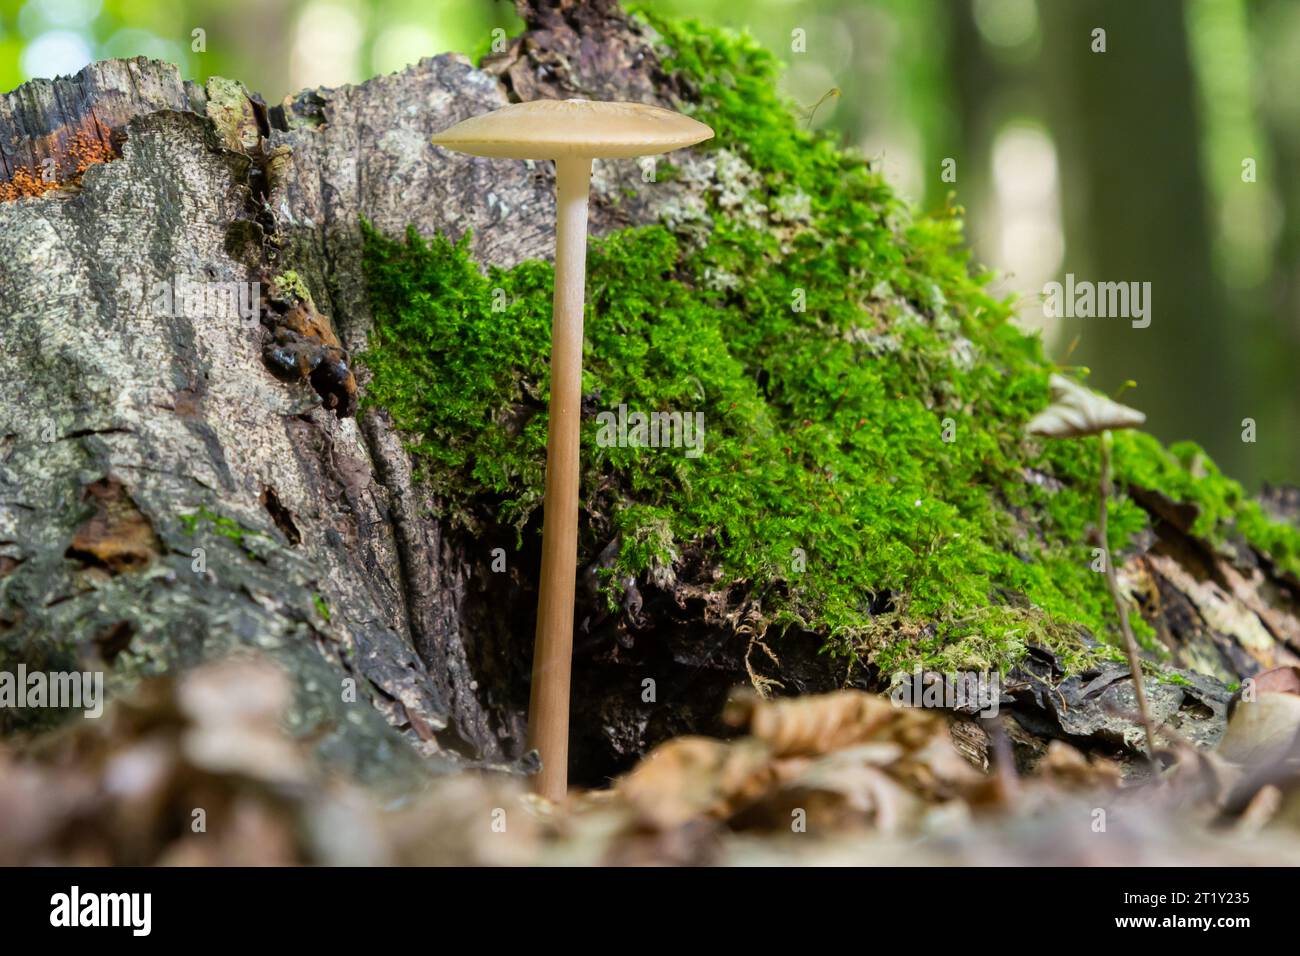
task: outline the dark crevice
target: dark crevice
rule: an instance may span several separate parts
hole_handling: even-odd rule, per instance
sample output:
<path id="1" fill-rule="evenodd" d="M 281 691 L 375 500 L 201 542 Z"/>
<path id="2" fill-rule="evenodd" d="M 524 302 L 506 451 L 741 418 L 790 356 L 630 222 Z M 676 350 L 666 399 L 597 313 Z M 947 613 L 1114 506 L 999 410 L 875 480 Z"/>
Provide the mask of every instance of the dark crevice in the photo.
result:
<path id="1" fill-rule="evenodd" d="M 123 620 L 116 623 L 99 632 L 92 640 L 97 655 L 105 664 L 112 665 L 118 656 L 129 647 L 131 641 L 135 634 L 135 627 L 131 622 Z"/>
<path id="2" fill-rule="evenodd" d="M 77 439 L 94 435 L 121 434 L 131 434 L 130 429 L 118 427 L 99 428 L 92 428 L 78 429 L 67 433 L 59 437 L 59 440 L 68 440 Z"/>
<path id="3" fill-rule="evenodd" d="M 291 546 L 296 546 L 301 543 L 302 536 L 294 521 L 291 511 L 282 504 L 273 486 L 266 486 L 260 497 L 261 503 L 272 519 L 276 526 L 283 534 Z"/>

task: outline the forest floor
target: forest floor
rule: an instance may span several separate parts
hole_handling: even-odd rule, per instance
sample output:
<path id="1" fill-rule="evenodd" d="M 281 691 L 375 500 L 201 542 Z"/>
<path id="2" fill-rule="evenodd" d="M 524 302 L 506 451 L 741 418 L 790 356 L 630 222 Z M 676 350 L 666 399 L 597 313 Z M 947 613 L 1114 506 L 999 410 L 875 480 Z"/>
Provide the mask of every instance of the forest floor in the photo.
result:
<path id="1" fill-rule="evenodd" d="M 1291 669 L 1263 681 L 1256 701 L 1239 703 L 1225 741 L 1212 751 L 1184 745 L 1159 753 L 1160 772 L 1126 783 L 1116 765 L 1054 740 L 1031 773 L 1018 772 L 997 718 L 985 724 L 994 742 L 992 767 L 980 767 L 971 743 L 981 726 L 857 691 L 779 701 L 737 694 L 724 715 L 741 736 L 725 740 L 690 735 L 666 741 L 606 789 L 573 791 L 561 806 L 534 797 L 517 775 L 466 771 L 431 778 L 420 793 L 385 797 L 322 771 L 306 742 L 289 737 L 281 720 L 292 685 L 267 661 L 246 657 L 147 683 L 95 720 L 25 746 L 11 741 L 0 753 L 0 864 L 428 865 L 635 864 L 1026 865 L 1239 865 L 1300 863 L 1300 695 Z"/>

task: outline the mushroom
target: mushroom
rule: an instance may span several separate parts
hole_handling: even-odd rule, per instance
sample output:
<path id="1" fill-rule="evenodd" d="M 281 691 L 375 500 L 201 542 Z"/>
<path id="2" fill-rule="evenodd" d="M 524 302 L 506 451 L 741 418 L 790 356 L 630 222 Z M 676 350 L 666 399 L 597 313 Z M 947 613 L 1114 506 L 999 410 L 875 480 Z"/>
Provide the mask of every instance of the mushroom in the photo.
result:
<path id="1" fill-rule="evenodd" d="M 1026 426 L 1028 433 L 1043 437 L 1078 437 L 1102 433 L 1107 430 L 1140 426 L 1145 422 L 1145 415 L 1141 412 L 1118 403 L 1059 374 L 1054 374 L 1048 379 L 1053 402 L 1048 408 L 1033 418 Z"/>
<path id="2" fill-rule="evenodd" d="M 471 155 L 522 160 L 554 160 L 556 169 L 557 219 L 550 396 L 541 575 L 529 711 L 529 744 L 539 751 L 543 764 L 537 782 L 540 795 L 558 802 L 567 792 L 568 726 L 577 548 L 581 366 L 588 196 L 593 159 L 626 158 L 663 153 L 697 143 L 714 136 L 710 127 L 671 110 L 644 104 L 571 99 L 517 103 L 465 120 L 434 136 L 433 144 Z"/>
<path id="3" fill-rule="evenodd" d="M 1121 595 L 1108 544 L 1108 500 L 1111 490 L 1111 456 L 1113 444 L 1112 429 L 1136 427 L 1146 422 L 1144 414 L 1085 387 L 1061 375 L 1051 375 L 1049 382 L 1053 403 L 1025 426 L 1029 433 L 1040 437 L 1061 438 L 1082 437 L 1097 434 L 1101 435 L 1101 458 L 1099 488 L 1100 499 L 1098 529 L 1108 589 L 1119 619 L 1146 740 L 1149 760 L 1155 760 L 1155 729 L 1150 715 L 1136 642 L 1131 629 L 1126 606 Z"/>

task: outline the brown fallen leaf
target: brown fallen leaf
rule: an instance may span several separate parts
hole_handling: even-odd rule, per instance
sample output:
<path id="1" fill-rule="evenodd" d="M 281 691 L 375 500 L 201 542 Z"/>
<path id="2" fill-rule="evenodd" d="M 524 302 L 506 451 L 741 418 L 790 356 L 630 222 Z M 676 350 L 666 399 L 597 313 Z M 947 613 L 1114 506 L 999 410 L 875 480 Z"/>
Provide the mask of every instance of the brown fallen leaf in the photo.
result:
<path id="1" fill-rule="evenodd" d="M 1262 787 L 1257 791 L 1240 815 L 1233 829 L 1239 834 L 1257 834 L 1274 818 L 1283 805 L 1283 794 L 1277 786 L 1269 784 Z"/>
<path id="2" fill-rule="evenodd" d="M 774 756 L 818 755 L 868 741 L 893 741 L 909 751 L 924 746 L 945 726 L 944 718 L 938 714 L 913 708 L 897 707 L 887 698 L 854 690 L 847 690 L 821 695 L 793 698 L 763 699 L 747 691 L 733 695 L 724 712 L 724 719 L 733 727 L 744 728 L 769 745 Z"/>
<path id="3" fill-rule="evenodd" d="M 1268 670 L 1255 675 L 1251 679 L 1257 692 L 1264 693 L 1286 693 L 1300 695 L 1300 666 L 1284 666 Z"/>
<path id="4" fill-rule="evenodd" d="M 1262 766 L 1274 765 L 1295 754 L 1300 743 L 1300 668 L 1282 667 L 1261 673 L 1252 678 L 1253 686 L 1234 701 L 1227 727 L 1216 751 L 1224 759 L 1243 765 Z"/>
<path id="5" fill-rule="evenodd" d="M 766 791 L 777 775 L 770 750 L 764 742 L 750 739 L 730 742 L 689 736 L 671 740 L 655 748 L 631 772 L 616 783 L 616 789 L 645 823 L 662 828 L 678 826 L 698 817 L 707 816 L 723 818 Z"/>
<path id="6" fill-rule="evenodd" d="M 1076 748 L 1063 741 L 1054 740 L 1049 743 L 1046 753 L 1036 769 L 1040 776 L 1062 786 L 1066 789 L 1082 789 L 1105 786 L 1117 786 L 1121 778 L 1119 766 L 1114 762 L 1101 757 L 1089 758 Z"/>
<path id="7" fill-rule="evenodd" d="M 870 744 L 837 751 L 810 762 L 796 775 L 738 813 L 729 823 L 737 830 L 761 829 L 822 835 L 871 827 L 883 833 L 901 832 L 913 827 L 925 808 L 926 803 L 878 766 L 881 761 L 881 745 Z"/>
<path id="8" fill-rule="evenodd" d="M 260 661 L 234 659 L 215 663 L 180 676 L 176 689 L 176 700 L 182 714 L 190 721 L 181 735 L 183 754 L 196 766 L 212 772 L 240 773 L 268 783 L 288 783 L 303 780 L 306 769 L 303 752 L 282 729 L 280 720 L 289 703 L 290 687 L 285 673 Z"/>

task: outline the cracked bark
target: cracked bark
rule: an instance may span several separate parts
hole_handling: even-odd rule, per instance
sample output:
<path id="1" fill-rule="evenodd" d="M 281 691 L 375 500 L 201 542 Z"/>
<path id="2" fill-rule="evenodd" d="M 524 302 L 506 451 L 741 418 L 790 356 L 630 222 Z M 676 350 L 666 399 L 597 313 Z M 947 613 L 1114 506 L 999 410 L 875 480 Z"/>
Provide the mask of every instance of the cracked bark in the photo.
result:
<path id="1" fill-rule="evenodd" d="M 537 2 L 520 6 L 529 29 L 479 70 L 454 53 L 348 88 L 307 91 L 269 109 L 234 83 L 183 83 L 171 65 L 141 59 L 94 64 L 72 78 L 30 83 L 0 99 L 0 170 L 4 179 L 53 157 L 60 180 L 76 173 L 63 154 L 71 135 L 108 128 L 120 159 L 89 169 L 78 184 L 0 206 L 0 371 L 8 393 L 0 413 L 0 666 L 71 668 L 88 659 L 104 660 L 111 686 L 243 648 L 256 648 L 282 661 L 298 681 L 293 727 L 317 740 L 323 755 L 367 779 L 404 779 L 419 766 L 520 765 L 535 601 L 535 544 L 504 577 L 487 573 L 495 533 L 471 540 L 444 527 L 382 410 L 339 419 L 307 383 L 285 383 L 271 374 L 261 356 L 268 328 L 232 315 L 163 315 L 149 292 L 177 278 L 246 282 L 293 268 L 353 355 L 364 347 L 371 321 L 361 269 L 361 216 L 386 233 L 465 234 L 481 262 L 505 267 L 552 254 L 553 182 L 549 165 L 454 156 L 427 145 L 434 131 L 514 99 L 569 95 L 681 105 L 691 89 L 664 71 L 654 37 L 612 3 Z M 579 782 L 595 782 L 672 732 L 726 732 L 719 722 L 723 694 L 758 660 L 743 629 L 745 610 L 700 588 L 638 583 L 643 601 L 616 620 L 579 608 L 573 753 Z M 1222 556 L 1189 537 L 1176 508 L 1139 496 L 1164 529 L 1125 568 L 1127 586 L 1158 601 L 1161 634 L 1183 658 L 1228 681 L 1267 664 L 1296 662 L 1296 588 L 1246 551 Z M 590 216 L 593 233 L 664 221 L 688 239 L 709 229 L 703 196 L 715 187 L 715 159 L 686 153 L 676 159 L 682 175 L 647 191 L 634 161 L 597 163 Z M 847 678 L 817 652 L 814 635 L 794 635 L 780 646 L 779 677 L 790 692 L 829 690 Z M 1017 704 L 1059 736 L 1093 733 L 1081 714 L 1067 727 L 1031 673 Z M 642 706 L 638 683 L 648 667 L 676 682 L 672 706 Z M 1079 683 L 1096 697 L 1116 683 L 1095 676 Z M 358 682 L 357 704 L 342 699 L 347 678 Z M 687 554 L 678 582 L 693 578 Z"/>

